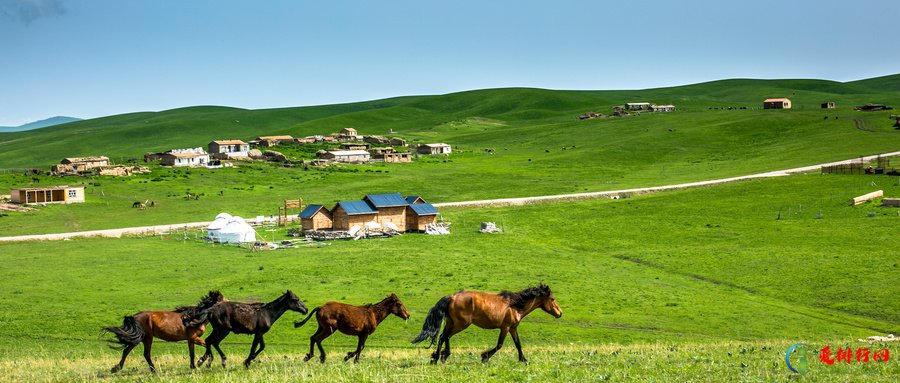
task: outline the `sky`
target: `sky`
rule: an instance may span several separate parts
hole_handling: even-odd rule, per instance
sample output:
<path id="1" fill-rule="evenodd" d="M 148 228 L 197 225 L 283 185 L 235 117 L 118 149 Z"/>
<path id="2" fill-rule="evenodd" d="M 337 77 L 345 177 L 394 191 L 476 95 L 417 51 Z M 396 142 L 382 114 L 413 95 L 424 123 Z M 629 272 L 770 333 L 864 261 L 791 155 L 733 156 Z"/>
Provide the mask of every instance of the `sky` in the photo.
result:
<path id="1" fill-rule="evenodd" d="M 552 89 L 642 89 L 682 85 L 731 78 L 806 78 L 849 81 L 900 73 L 897 17 L 900 13 L 900 0 L 755 0 L 751 1 L 661 0 L 627 1 L 547 0 L 385 0 L 269 1 L 203 0 L 0 0 L 0 126 L 14 126 L 58 115 L 89 118 L 142 111 L 156 111 L 196 105 L 220 105 L 254 109 L 353 102 L 408 95 L 443 94 L 466 90 L 505 87 L 532 87 Z"/>

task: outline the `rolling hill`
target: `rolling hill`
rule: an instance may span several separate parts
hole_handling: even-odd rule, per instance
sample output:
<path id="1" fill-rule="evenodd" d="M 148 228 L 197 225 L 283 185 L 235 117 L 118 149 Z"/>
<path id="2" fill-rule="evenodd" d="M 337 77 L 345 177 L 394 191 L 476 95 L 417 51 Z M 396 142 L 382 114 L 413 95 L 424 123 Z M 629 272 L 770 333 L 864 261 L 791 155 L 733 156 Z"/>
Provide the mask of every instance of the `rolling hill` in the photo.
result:
<path id="1" fill-rule="evenodd" d="M 38 129 L 73 122 L 81 121 L 83 119 L 63 116 L 57 116 L 46 119 L 29 123 L 14 127 L 0 126 L 0 132 L 14 132 Z"/>

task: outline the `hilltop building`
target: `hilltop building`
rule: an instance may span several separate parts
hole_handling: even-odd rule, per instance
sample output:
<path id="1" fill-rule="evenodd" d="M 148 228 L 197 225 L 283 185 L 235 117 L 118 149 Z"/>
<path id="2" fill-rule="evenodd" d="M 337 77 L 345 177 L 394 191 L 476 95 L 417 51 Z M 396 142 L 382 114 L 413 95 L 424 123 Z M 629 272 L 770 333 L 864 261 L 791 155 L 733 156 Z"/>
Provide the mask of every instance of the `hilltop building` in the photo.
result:
<path id="1" fill-rule="evenodd" d="M 791 100 L 786 98 L 771 98 L 764 100 L 764 106 L 763 104 L 764 109 L 791 109 Z"/>
<path id="2" fill-rule="evenodd" d="M 345 150 L 341 151 L 320 151 L 318 158 L 329 160 L 336 162 L 347 163 L 362 163 L 369 162 L 371 158 L 370 153 L 365 150 Z"/>

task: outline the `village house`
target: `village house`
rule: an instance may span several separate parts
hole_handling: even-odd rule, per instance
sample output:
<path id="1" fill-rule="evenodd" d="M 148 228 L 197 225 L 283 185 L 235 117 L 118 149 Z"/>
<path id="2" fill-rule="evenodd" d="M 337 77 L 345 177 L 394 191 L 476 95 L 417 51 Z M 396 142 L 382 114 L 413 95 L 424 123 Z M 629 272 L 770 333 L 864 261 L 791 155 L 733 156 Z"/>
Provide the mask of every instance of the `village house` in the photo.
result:
<path id="1" fill-rule="evenodd" d="M 398 193 L 393 193 L 389 194 L 368 194 L 362 199 L 374 208 L 377 212 L 376 222 L 383 227 L 390 223 L 400 232 L 405 231 L 406 225 L 406 209 L 408 204 L 403 196 Z"/>
<path id="2" fill-rule="evenodd" d="M 672 112 L 676 110 L 676 107 L 673 105 L 652 105 L 651 107 L 651 111 L 656 112 Z"/>
<path id="3" fill-rule="evenodd" d="M 371 158 L 369 152 L 362 150 L 348 150 L 344 151 L 321 151 L 318 158 L 330 160 L 335 162 L 350 163 L 362 163 L 369 162 Z"/>
<path id="4" fill-rule="evenodd" d="M 249 157 L 250 144 L 239 140 L 217 140 L 209 143 L 208 146 L 208 150 L 212 157 L 219 160 L 236 159 L 243 159 Z"/>
<path id="5" fill-rule="evenodd" d="M 404 199 L 408 202 L 406 213 L 406 231 L 426 231 L 426 225 L 435 223 L 438 213 L 437 209 L 431 204 L 426 202 L 425 200 L 418 196 L 409 196 Z"/>
<path id="6" fill-rule="evenodd" d="M 201 148 L 193 148 L 191 149 L 176 149 L 166 152 L 159 156 L 161 165 L 178 167 L 193 166 L 206 166 L 209 162 L 209 155 Z"/>
<path id="7" fill-rule="evenodd" d="M 404 139 L 395 137 L 390 139 L 390 145 L 394 146 L 403 147 L 407 147 L 408 145 L 407 141 Z"/>
<path id="8" fill-rule="evenodd" d="M 322 205 L 312 204 L 306 207 L 299 215 L 301 222 L 302 229 L 305 231 L 310 230 L 331 230 L 333 227 L 333 217 L 331 211 Z"/>
<path id="9" fill-rule="evenodd" d="M 391 153 L 386 153 L 374 156 L 375 161 L 382 161 L 388 163 L 407 163 L 412 162 L 412 156 L 408 153 L 404 153 L 395 152 Z"/>
<path id="10" fill-rule="evenodd" d="M 74 203 L 81 203 L 85 202 L 84 186 L 54 186 L 52 187 L 18 188 L 10 190 L 10 201 L 14 203 L 25 204 L 48 203 L 59 203 L 63 204 Z"/>
<path id="11" fill-rule="evenodd" d="M 764 101 L 763 109 L 791 109 L 791 100 L 784 98 L 770 98 L 765 100 Z"/>
<path id="12" fill-rule="evenodd" d="M 340 145 L 340 149 L 345 150 L 368 150 L 371 146 L 367 143 L 343 143 L 341 144 Z"/>
<path id="13" fill-rule="evenodd" d="M 377 158 L 377 156 L 392 153 L 396 152 L 395 151 L 392 147 L 381 147 L 377 148 L 372 148 L 367 150 L 372 156 Z"/>
<path id="14" fill-rule="evenodd" d="M 625 103 L 625 109 L 628 110 L 650 110 L 651 108 L 651 103 L 647 102 L 639 102 L 635 103 Z"/>
<path id="15" fill-rule="evenodd" d="M 341 201 L 332 209 L 333 225 L 333 230 L 349 231 L 354 225 L 363 228 L 367 222 L 376 221 L 378 212 L 365 201 Z"/>
<path id="16" fill-rule="evenodd" d="M 352 141 L 363 140 L 364 137 L 360 136 L 355 128 L 344 128 L 339 132 L 334 135 L 337 141 Z"/>
<path id="17" fill-rule="evenodd" d="M 417 148 L 418 153 L 425 154 L 432 154 L 430 155 L 439 154 L 451 154 L 451 146 L 447 144 L 443 143 L 437 143 L 435 144 L 425 144 L 421 145 Z"/>
<path id="18" fill-rule="evenodd" d="M 57 174 L 76 173 L 81 173 L 86 172 L 109 165 L 109 159 L 105 156 L 91 156 L 89 157 L 80 157 L 64 158 L 59 164 L 51 166 L 51 173 Z"/>
<path id="19" fill-rule="evenodd" d="M 260 147 L 268 147 L 275 146 L 283 144 L 294 143 L 294 138 L 289 135 L 277 135 L 275 136 L 260 136 L 256 139 L 249 142 L 249 146 Z"/>
<path id="20" fill-rule="evenodd" d="M 821 109 L 834 109 L 835 107 L 835 102 L 826 102 L 821 104 Z"/>

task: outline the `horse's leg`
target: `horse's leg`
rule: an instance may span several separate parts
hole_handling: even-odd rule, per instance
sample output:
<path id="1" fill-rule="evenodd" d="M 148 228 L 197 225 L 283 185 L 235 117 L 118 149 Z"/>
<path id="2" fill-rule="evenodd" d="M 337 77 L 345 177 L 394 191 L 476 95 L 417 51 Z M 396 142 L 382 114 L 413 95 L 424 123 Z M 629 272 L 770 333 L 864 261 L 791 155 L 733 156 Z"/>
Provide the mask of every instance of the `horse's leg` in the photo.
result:
<path id="1" fill-rule="evenodd" d="M 436 349 L 434 353 L 432 353 L 431 360 L 431 364 L 436 364 L 441 356 L 442 347 L 446 340 L 448 340 L 452 325 L 452 321 L 449 316 L 445 318 L 444 327 L 438 339 L 438 344 Z"/>
<path id="2" fill-rule="evenodd" d="M 517 326 L 510 329 L 510 334 L 512 337 L 518 352 L 519 360 L 521 362 L 527 362 L 527 360 L 524 355 L 522 350 L 520 341 L 517 330 Z"/>
<path id="3" fill-rule="evenodd" d="M 115 373 L 121 370 L 128 355 L 136 345 L 136 344 L 132 345 L 129 345 L 124 348 L 123 351 L 122 357 L 118 365 L 114 366 L 111 370 L 111 373 Z"/>
<path id="4" fill-rule="evenodd" d="M 360 355 L 365 346 L 365 344 L 368 334 L 363 333 L 358 336 L 358 344 L 357 348 L 355 352 L 348 353 L 347 357 L 345 357 L 345 361 L 349 360 L 350 358 L 354 358 L 354 363 L 358 363 Z"/>
<path id="5" fill-rule="evenodd" d="M 151 359 L 151 352 L 153 336 L 148 334 L 145 338 L 143 342 L 144 348 L 144 355 L 145 359 L 149 366 L 151 372 L 156 373 L 157 371 Z"/>
<path id="6" fill-rule="evenodd" d="M 194 364 L 195 356 L 195 347 L 194 342 L 192 339 L 188 339 L 189 356 L 190 360 L 190 367 L 191 369 L 195 369 L 195 362 Z"/>
<path id="7" fill-rule="evenodd" d="M 509 329 L 508 327 L 500 327 L 500 333 L 496 347 L 492 349 L 486 351 L 481 354 L 483 363 L 487 363 L 492 356 L 499 350 L 501 349 L 504 342 Z"/>
<path id="8" fill-rule="evenodd" d="M 328 337 L 330 334 L 326 331 L 324 327 L 320 325 L 317 330 L 310 338 L 310 349 L 309 353 L 305 356 L 304 361 L 309 361 L 314 355 L 314 350 L 317 343 L 320 349 L 320 354 L 321 360 L 324 364 L 325 356 L 323 349 L 322 351 L 321 341 Z"/>
<path id="9" fill-rule="evenodd" d="M 212 351 L 212 344 L 216 341 L 216 337 L 220 336 L 220 332 L 214 327 L 212 333 L 209 335 L 204 343 L 205 345 L 205 352 L 203 356 L 199 359 L 198 364 L 202 366 L 208 359 L 207 368 L 211 367 L 211 364 L 214 358 Z"/>
<path id="10" fill-rule="evenodd" d="M 255 333 L 253 341 L 251 347 L 250 352 L 247 358 L 244 362 L 244 364 L 245 368 L 249 368 L 251 362 L 255 356 L 255 351 L 259 344 L 262 337 L 262 333 Z"/>
<path id="11" fill-rule="evenodd" d="M 444 345 L 444 350 L 440 357 L 442 362 L 446 362 L 451 354 L 450 349 L 449 339 L 454 335 L 462 331 L 467 328 L 470 324 L 464 324 L 458 326 L 454 325 L 449 329 L 447 334 L 442 334 L 443 341 Z"/>

